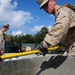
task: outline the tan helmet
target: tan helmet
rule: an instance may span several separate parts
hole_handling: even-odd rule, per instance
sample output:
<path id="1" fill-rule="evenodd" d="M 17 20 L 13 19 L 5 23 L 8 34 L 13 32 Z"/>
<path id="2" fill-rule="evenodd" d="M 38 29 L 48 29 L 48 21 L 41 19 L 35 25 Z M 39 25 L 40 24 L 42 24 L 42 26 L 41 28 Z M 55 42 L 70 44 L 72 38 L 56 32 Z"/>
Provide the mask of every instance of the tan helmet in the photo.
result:
<path id="1" fill-rule="evenodd" d="M 37 0 L 37 2 L 40 6 L 40 10 L 43 6 L 44 5 L 49 1 L 47 0 Z"/>

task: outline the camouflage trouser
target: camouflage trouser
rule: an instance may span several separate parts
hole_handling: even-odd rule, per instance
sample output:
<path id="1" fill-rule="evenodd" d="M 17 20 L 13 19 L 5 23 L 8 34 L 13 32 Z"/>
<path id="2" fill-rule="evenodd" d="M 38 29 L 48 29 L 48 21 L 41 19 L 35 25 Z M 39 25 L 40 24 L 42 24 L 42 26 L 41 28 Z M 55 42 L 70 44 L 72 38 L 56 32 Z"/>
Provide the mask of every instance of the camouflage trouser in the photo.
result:
<path id="1" fill-rule="evenodd" d="M 66 52 L 68 52 L 68 55 L 71 56 L 75 56 L 75 27 L 71 27 L 73 28 L 70 28 L 68 33 L 63 43 L 64 47 L 66 48 Z"/>
<path id="2" fill-rule="evenodd" d="M 75 56 L 75 41 L 74 44 L 73 43 L 69 49 L 69 51 L 68 55 L 71 56 Z"/>

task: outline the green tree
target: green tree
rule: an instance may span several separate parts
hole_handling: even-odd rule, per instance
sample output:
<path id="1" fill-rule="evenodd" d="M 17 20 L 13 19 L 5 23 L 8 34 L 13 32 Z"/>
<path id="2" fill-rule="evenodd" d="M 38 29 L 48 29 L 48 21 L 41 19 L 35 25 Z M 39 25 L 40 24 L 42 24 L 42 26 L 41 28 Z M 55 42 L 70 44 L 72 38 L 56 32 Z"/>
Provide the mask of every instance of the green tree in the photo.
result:
<path id="1" fill-rule="evenodd" d="M 45 36 L 48 32 L 48 31 L 47 27 L 45 27 L 41 28 L 41 29 L 38 33 L 37 31 L 37 35 L 36 33 L 34 37 L 36 43 L 40 43 L 42 40 L 43 42 L 43 40 Z"/>
<path id="2" fill-rule="evenodd" d="M 28 34 L 24 36 L 22 36 L 21 41 L 22 39 L 22 43 L 33 43 L 34 41 L 34 39 L 32 35 Z"/>

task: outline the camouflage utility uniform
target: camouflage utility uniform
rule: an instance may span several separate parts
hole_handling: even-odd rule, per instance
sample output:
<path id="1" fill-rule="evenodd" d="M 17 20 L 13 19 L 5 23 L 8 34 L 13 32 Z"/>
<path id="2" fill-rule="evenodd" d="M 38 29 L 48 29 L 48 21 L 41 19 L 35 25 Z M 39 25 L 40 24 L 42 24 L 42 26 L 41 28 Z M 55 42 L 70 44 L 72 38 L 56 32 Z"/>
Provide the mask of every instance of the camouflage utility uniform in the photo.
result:
<path id="1" fill-rule="evenodd" d="M 59 45 L 60 42 L 66 49 L 67 51 L 68 49 L 68 55 L 75 55 L 75 11 L 72 9 L 66 6 L 60 6 L 62 7 L 58 6 L 57 7 L 56 11 L 55 14 L 56 12 L 55 17 L 55 21 L 56 21 L 52 28 L 48 34 L 46 34 L 46 38 L 45 36 L 43 43 L 43 46 L 46 48 L 53 46 Z"/>
<path id="2" fill-rule="evenodd" d="M 0 50 L 2 50 L 3 46 L 3 32 L 1 28 L 0 30 Z"/>

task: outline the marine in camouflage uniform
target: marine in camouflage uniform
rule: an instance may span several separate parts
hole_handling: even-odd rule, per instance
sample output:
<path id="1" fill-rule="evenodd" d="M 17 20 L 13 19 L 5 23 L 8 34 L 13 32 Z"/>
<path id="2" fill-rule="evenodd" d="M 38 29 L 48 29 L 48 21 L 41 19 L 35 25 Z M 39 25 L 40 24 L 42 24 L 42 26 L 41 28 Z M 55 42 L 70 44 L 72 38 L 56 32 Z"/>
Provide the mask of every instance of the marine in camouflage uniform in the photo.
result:
<path id="1" fill-rule="evenodd" d="M 70 55 L 75 56 L 75 10 L 72 5 L 72 8 L 71 5 L 67 5 L 59 6 L 57 4 L 57 7 L 55 11 L 55 23 L 52 28 L 49 32 L 48 35 L 47 33 L 42 43 L 42 46 L 45 48 L 49 48 L 50 47 L 59 45 L 61 43 L 62 46 L 66 48 L 67 53 L 68 51 L 68 55 Z M 40 1 L 49 1 L 47 0 L 38 0 L 38 2 L 40 5 L 41 3 L 39 3 Z"/>
<path id="2" fill-rule="evenodd" d="M 0 30 L 0 55 L 4 54 L 3 45 L 4 36 L 4 32 L 6 32 L 9 28 L 9 24 L 4 24 L 2 28 Z"/>
<path id="3" fill-rule="evenodd" d="M 2 50 L 3 46 L 2 48 L 3 44 L 3 32 L 1 28 L 0 30 L 0 50 Z"/>

